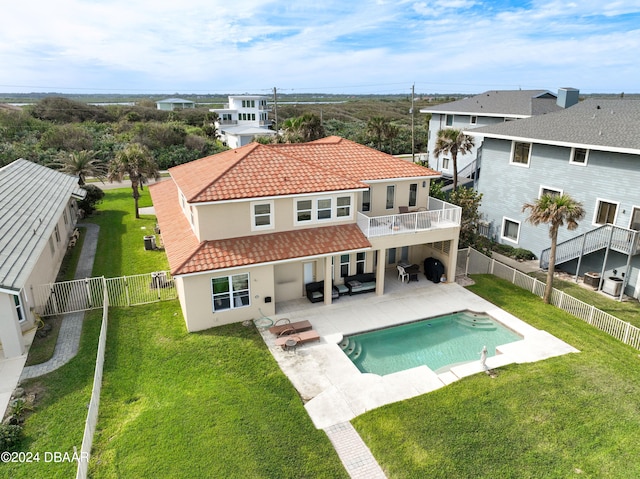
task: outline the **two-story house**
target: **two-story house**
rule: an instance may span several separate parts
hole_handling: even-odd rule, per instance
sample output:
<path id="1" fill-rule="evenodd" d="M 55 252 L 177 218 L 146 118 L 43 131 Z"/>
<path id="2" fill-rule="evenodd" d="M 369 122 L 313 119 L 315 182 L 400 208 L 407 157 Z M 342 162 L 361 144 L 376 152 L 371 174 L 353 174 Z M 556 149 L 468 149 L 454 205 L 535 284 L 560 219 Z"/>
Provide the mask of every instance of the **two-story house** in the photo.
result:
<path id="1" fill-rule="evenodd" d="M 0 169 L 0 341 L 3 356 L 7 358 L 19 356 L 25 353 L 22 333 L 34 327 L 33 309 L 34 305 L 33 286 L 55 281 L 78 216 L 76 200 L 84 197 L 86 192 L 79 187 L 77 178 L 23 159 L 19 159 Z"/>
<path id="2" fill-rule="evenodd" d="M 324 281 L 324 304 L 331 304 L 333 285 L 344 285 L 344 278 L 362 273 L 375 273 L 375 290 L 368 294 L 385 294 L 385 271 L 397 280 L 397 264 L 402 262 L 419 264 L 427 257 L 437 258 L 444 264 L 448 282 L 454 280 L 460 223 L 460 208 L 428 196 L 430 179 L 440 177 L 437 172 L 338 137 L 330 137 L 304 144 L 252 144 L 171 168 L 171 179 L 150 187 L 162 237 L 188 329 L 194 331 L 274 314 L 279 303 L 305 297 L 305 284 Z"/>
<path id="3" fill-rule="evenodd" d="M 434 153 L 438 131 L 448 128 L 455 128 L 461 130 L 469 130 L 548 113 L 572 106 L 578 102 L 578 90 L 571 88 L 560 88 L 558 95 L 546 90 L 498 90 L 488 91 L 456 101 L 420 109 L 420 113 L 431 113 L 428 134 L 428 155 L 429 165 L 437 171 L 442 172 L 445 177 L 453 177 L 453 162 L 449 156 L 436 157 Z M 482 136 L 475 135 L 475 145 L 472 151 L 465 155 L 459 155 L 457 160 L 459 179 L 470 178 L 478 171 L 476 160 L 482 147 Z"/>
<path id="4" fill-rule="evenodd" d="M 582 275 L 586 272 L 597 272 L 603 280 L 616 276 L 619 287 L 613 293 L 623 292 L 636 298 L 640 295 L 638 233 L 640 226 L 640 100 L 612 100 L 593 98 L 584 101 L 568 109 L 545 115 L 464 132 L 470 135 L 482 135 L 484 142 L 482 158 L 482 174 L 477 187 L 483 195 L 481 211 L 490 225 L 490 235 L 499 242 L 530 250 L 541 257 L 542 267 L 548 266 L 549 227 L 535 227 L 526 221 L 529 212 L 522 212 L 522 206 L 533 201 L 544 193 L 566 193 L 583 204 L 587 214 L 574 232 L 560 227 L 556 263 L 560 268 L 574 274 Z"/>
<path id="5" fill-rule="evenodd" d="M 223 142 L 231 148 L 236 148 L 249 144 L 258 136 L 272 136 L 277 135 L 275 131 L 269 129 L 271 123 L 268 117 L 270 109 L 267 104 L 267 97 L 254 95 L 228 96 L 229 103 L 222 109 L 213 109 L 209 110 L 218 114 L 218 120 L 216 123 L 216 127 L 220 133 Z"/>

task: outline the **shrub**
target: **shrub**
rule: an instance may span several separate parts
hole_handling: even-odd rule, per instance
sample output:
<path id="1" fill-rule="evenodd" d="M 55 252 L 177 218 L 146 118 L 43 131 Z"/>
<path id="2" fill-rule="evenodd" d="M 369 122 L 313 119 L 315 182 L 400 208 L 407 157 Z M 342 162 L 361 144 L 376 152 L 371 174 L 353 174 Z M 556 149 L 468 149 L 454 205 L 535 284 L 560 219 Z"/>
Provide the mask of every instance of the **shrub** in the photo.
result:
<path id="1" fill-rule="evenodd" d="M 22 440 L 22 428 L 20 425 L 8 424 L 0 424 L 0 451 L 12 451 L 16 450 L 19 446 Z"/>
<path id="2" fill-rule="evenodd" d="M 96 205 L 101 202 L 105 194 L 102 189 L 92 184 L 88 184 L 81 186 L 87 193 L 84 199 L 78 201 L 78 207 L 84 211 L 85 215 L 89 215 L 93 213 L 96 209 Z"/>
<path id="3" fill-rule="evenodd" d="M 521 248 L 516 248 L 513 252 L 513 257 L 516 259 L 528 260 L 532 260 L 536 259 L 536 257 L 533 252 L 529 250 Z"/>

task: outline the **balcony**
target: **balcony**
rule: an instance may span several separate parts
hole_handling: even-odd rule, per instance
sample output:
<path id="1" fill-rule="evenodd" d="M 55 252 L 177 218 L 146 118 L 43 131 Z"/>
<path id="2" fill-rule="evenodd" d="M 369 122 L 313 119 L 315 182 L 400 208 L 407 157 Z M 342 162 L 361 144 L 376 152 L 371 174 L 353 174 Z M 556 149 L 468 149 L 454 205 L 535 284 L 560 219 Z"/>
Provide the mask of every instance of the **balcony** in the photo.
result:
<path id="1" fill-rule="evenodd" d="M 359 211 L 357 215 L 357 224 L 367 238 L 421 232 L 438 229 L 457 227 L 461 226 L 461 208 L 455 205 L 430 197 L 429 196 L 428 207 L 423 211 L 417 211 L 406 213 L 372 217 L 367 216 Z"/>

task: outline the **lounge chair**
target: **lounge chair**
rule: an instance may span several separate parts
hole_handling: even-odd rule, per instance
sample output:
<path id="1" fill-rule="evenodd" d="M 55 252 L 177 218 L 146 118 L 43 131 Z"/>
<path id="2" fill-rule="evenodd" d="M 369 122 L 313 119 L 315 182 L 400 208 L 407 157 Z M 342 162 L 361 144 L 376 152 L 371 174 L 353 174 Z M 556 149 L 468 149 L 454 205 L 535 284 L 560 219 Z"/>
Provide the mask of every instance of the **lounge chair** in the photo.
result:
<path id="1" fill-rule="evenodd" d="M 285 336 L 281 336 L 276 339 L 275 345 L 285 348 L 292 347 L 309 342 L 319 340 L 320 336 L 317 331 L 313 330 L 306 331 Z"/>
<path id="2" fill-rule="evenodd" d="M 269 332 L 278 336 L 289 335 L 295 333 L 307 331 L 312 329 L 311 323 L 307 320 L 295 322 L 292 323 L 288 318 L 283 318 L 275 322 L 274 326 L 269 328 Z M 277 324 L 282 321 L 283 321 L 283 324 Z"/>

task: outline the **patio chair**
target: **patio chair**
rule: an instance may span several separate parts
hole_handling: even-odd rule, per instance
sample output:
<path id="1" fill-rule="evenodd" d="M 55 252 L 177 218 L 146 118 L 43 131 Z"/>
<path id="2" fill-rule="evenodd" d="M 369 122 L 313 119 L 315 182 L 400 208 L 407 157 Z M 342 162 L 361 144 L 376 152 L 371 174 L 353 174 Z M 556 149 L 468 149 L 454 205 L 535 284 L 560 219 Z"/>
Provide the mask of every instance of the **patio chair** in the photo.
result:
<path id="1" fill-rule="evenodd" d="M 295 322 L 292 323 L 288 318 L 281 318 L 273 326 L 269 328 L 269 332 L 278 336 L 288 335 L 301 332 L 307 331 L 312 329 L 311 323 L 307 320 Z M 277 324 L 281 322 L 284 324 Z"/>
<path id="2" fill-rule="evenodd" d="M 404 284 L 405 279 L 406 279 L 408 283 L 409 279 L 409 275 L 408 275 L 403 267 L 399 265 L 397 265 L 398 273 L 398 279 L 402 281 Z"/>
<path id="3" fill-rule="evenodd" d="M 399 206 L 399 212 L 400 214 L 409 213 L 409 207 L 407 206 Z"/>
<path id="4" fill-rule="evenodd" d="M 287 349 L 302 344 L 313 341 L 319 340 L 320 336 L 317 331 L 313 330 L 301 332 L 285 336 L 281 336 L 276 339 L 275 345 Z"/>

